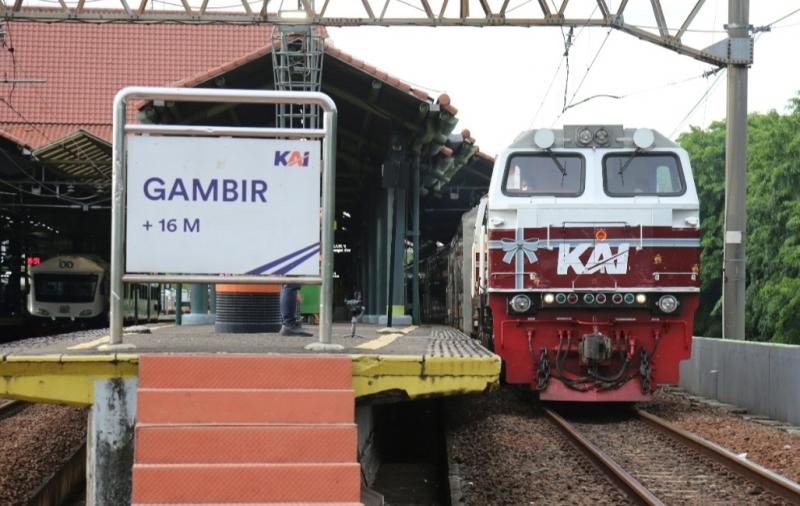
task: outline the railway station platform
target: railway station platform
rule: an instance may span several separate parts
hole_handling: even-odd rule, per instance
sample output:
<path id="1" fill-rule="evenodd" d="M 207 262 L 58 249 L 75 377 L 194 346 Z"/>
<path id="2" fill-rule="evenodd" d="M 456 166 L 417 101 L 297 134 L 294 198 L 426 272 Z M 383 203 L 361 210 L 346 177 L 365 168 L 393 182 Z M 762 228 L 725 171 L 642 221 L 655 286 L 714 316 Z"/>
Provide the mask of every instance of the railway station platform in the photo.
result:
<path id="1" fill-rule="evenodd" d="M 90 406 L 87 442 L 87 504 L 105 505 L 173 503 L 279 503 L 362 504 L 381 461 L 374 444 L 376 427 L 375 410 L 380 403 L 484 391 L 499 383 L 501 359 L 464 334 L 446 326 L 409 326 L 386 334 L 376 325 L 360 324 L 353 336 L 350 324 L 334 324 L 333 342 L 342 346 L 342 351 L 321 353 L 306 350 L 305 345 L 318 341 L 317 328 L 306 326 L 312 337 L 287 337 L 272 333 L 232 334 L 215 333 L 213 326 L 177 326 L 164 323 L 125 329 L 124 342 L 135 347 L 121 354 L 101 351 L 109 336 L 80 333 L 42 340 L 33 339 L 0 348 L 0 397 Z"/>
<path id="2" fill-rule="evenodd" d="M 315 335 L 311 337 L 286 337 L 273 333 L 228 334 L 215 333 L 212 325 L 180 326 L 162 324 L 136 328 L 124 334 L 124 341 L 136 347 L 123 353 L 102 352 L 98 349 L 110 341 L 108 335 L 90 339 L 68 337 L 42 345 L 0 353 L 0 396 L 38 402 L 90 405 L 94 402 L 94 381 L 137 377 L 140 356 L 146 354 L 272 354 L 305 355 L 319 353 L 305 350 L 305 345 L 318 341 L 316 326 L 305 326 Z M 350 324 L 333 324 L 333 342 L 343 346 L 343 350 L 335 354 L 348 356 L 352 363 L 352 381 L 356 397 L 386 396 L 398 399 L 448 395 L 483 391 L 499 382 L 500 358 L 483 347 L 477 341 L 450 327 L 432 325 L 408 326 L 395 332 L 379 334 L 380 326 L 371 324 L 359 324 L 353 338 Z"/>

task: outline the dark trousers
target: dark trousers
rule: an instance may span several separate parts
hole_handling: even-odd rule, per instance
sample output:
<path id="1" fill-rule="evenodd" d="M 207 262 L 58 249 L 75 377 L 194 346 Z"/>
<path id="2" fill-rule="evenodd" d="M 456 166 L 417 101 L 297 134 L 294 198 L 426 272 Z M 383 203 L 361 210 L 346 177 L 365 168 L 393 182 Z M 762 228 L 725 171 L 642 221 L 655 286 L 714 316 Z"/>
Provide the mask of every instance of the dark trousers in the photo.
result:
<path id="1" fill-rule="evenodd" d="M 300 285 L 296 284 L 284 284 L 281 289 L 280 296 L 280 305 L 282 324 L 287 327 L 293 327 L 298 325 L 297 316 L 297 295 Z"/>

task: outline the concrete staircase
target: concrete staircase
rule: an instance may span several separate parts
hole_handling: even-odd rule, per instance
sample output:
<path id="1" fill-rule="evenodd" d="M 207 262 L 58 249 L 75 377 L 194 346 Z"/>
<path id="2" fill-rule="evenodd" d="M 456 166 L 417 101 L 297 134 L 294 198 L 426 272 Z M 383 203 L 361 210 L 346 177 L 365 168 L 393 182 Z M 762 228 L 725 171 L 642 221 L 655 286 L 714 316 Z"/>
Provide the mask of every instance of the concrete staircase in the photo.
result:
<path id="1" fill-rule="evenodd" d="M 357 461 L 357 431 L 354 421 L 354 394 L 351 383 L 351 362 L 349 357 L 266 355 L 142 355 L 140 359 L 132 498 L 132 504 L 298 504 L 353 506 L 360 504 L 360 467 Z"/>

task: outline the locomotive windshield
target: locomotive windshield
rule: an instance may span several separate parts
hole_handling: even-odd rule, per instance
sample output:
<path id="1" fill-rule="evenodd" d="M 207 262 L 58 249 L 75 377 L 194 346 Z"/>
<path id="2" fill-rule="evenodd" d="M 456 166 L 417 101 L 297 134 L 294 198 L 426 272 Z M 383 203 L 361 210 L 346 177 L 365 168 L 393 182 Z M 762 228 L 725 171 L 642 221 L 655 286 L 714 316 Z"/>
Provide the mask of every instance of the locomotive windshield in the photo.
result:
<path id="1" fill-rule="evenodd" d="M 603 159 L 604 171 L 604 188 L 607 195 L 615 197 L 646 196 L 675 196 L 682 195 L 685 191 L 685 182 L 679 160 L 673 153 L 640 153 L 633 152 L 609 154 Z"/>
<path id="2" fill-rule="evenodd" d="M 53 302 L 86 303 L 92 302 L 94 299 L 98 276 L 94 274 L 34 274 L 34 281 L 35 297 L 37 301 L 44 302 Z"/>
<path id="3" fill-rule="evenodd" d="M 579 196 L 583 193 L 585 165 L 584 158 L 576 154 L 557 154 L 550 152 L 543 153 L 521 153 L 512 155 L 509 160 L 503 184 L 503 193 L 509 196 L 532 196 L 537 195 L 567 197 Z"/>

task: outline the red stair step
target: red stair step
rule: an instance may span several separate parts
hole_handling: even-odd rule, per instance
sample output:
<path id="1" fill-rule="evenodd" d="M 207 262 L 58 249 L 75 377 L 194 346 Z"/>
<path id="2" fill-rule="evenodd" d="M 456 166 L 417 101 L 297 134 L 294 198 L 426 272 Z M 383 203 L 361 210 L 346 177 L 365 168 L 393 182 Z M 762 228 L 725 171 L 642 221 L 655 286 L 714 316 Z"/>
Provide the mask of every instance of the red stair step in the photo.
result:
<path id="1" fill-rule="evenodd" d="M 132 503 L 198 503 L 307 502 L 358 502 L 360 498 L 360 467 L 358 463 L 322 464 L 239 464 L 151 465 L 135 464 L 133 470 Z"/>
<path id="2" fill-rule="evenodd" d="M 357 429 L 355 424 L 301 425 L 180 426 L 139 424 L 136 428 L 135 451 L 135 462 L 150 464 L 233 463 L 300 463 L 357 462 Z"/>
<path id="3" fill-rule="evenodd" d="M 139 388 L 192 389 L 229 389 L 233 388 L 272 389 L 352 389 L 352 362 L 348 356 L 337 357 L 313 355 L 255 355 L 142 355 L 139 364 Z"/>
<path id="4" fill-rule="evenodd" d="M 138 388 L 137 422 L 157 424 L 172 423 L 213 423 L 217 424 L 232 423 L 352 423 L 354 418 L 355 403 L 353 390 L 179 390 Z"/>

